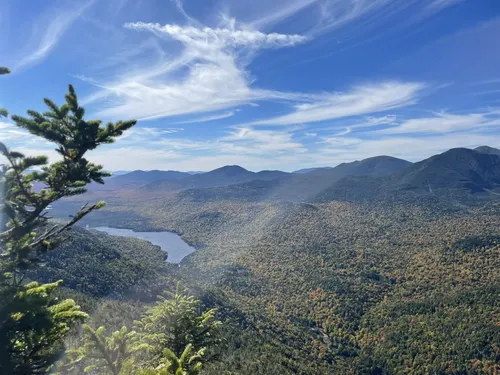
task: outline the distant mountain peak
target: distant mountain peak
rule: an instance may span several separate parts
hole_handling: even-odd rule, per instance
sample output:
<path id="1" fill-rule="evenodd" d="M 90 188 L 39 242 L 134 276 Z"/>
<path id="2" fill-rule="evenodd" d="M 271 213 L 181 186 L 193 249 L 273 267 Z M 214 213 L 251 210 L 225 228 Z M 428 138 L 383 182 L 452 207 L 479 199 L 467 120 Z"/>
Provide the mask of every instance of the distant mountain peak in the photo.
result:
<path id="1" fill-rule="evenodd" d="M 221 167 L 214 170 L 214 171 L 219 170 L 236 170 L 249 171 L 244 168 L 238 165 L 227 165 L 222 167 Z"/>
<path id="2" fill-rule="evenodd" d="M 227 165 L 229 166 L 224 166 L 222 167 L 206 173 L 215 175 L 219 174 L 230 175 L 232 176 L 242 174 L 248 174 L 253 173 L 240 166 L 236 165 Z"/>
<path id="3" fill-rule="evenodd" d="M 474 149 L 474 151 L 484 154 L 488 154 L 499 155 L 500 157 L 500 149 L 495 148 L 485 145 L 483 146 L 481 146 Z"/>

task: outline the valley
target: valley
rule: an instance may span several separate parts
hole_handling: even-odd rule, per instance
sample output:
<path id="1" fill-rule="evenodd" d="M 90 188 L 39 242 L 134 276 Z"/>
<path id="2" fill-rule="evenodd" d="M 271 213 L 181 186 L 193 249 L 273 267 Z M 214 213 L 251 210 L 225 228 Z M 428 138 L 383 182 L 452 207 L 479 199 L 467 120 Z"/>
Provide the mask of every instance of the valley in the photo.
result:
<path id="1" fill-rule="evenodd" d="M 173 231 L 198 250 L 182 260 L 179 269 L 163 268 L 154 282 L 147 281 L 147 295 L 178 278 L 184 281 L 211 305 L 222 306 L 221 316 L 228 324 L 225 338 L 231 354 L 206 367 L 205 374 L 219 374 L 229 363 L 238 362 L 237 374 L 354 374 L 404 374 L 409 367 L 413 374 L 441 373 L 494 374 L 500 357 L 497 344 L 500 340 L 500 277 L 500 202 L 495 192 L 500 181 L 500 156 L 464 149 L 454 149 L 415 164 L 386 158 L 374 158 L 354 164 L 296 174 L 272 173 L 274 179 L 267 179 L 268 174 L 248 172 L 239 167 L 230 167 L 173 181 L 144 181 L 133 190 L 124 182 L 124 188 L 111 191 L 95 190 L 55 206 L 52 213 L 62 217 L 84 203 L 102 199 L 107 200 L 107 207 L 84 219 L 81 225 L 104 226 L 140 231 Z M 140 294 L 143 283 L 134 283 L 135 295 Z"/>

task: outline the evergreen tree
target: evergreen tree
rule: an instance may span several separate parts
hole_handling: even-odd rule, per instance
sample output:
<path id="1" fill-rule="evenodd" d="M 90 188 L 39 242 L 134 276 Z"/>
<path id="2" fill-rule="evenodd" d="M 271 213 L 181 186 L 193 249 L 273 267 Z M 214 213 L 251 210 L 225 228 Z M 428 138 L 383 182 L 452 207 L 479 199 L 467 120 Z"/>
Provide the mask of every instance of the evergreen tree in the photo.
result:
<path id="1" fill-rule="evenodd" d="M 77 349 L 69 351 L 65 359 L 58 369 L 59 374 L 79 374 L 84 372 L 99 375 L 198 375 L 203 363 L 210 359 L 205 357 L 205 350 L 219 341 L 217 337 L 217 329 L 221 323 L 214 319 L 215 309 L 204 311 L 199 311 L 200 301 L 191 296 L 186 295 L 184 290 L 178 285 L 175 293 L 167 293 L 171 298 L 160 297 L 160 301 L 148 309 L 140 321 L 136 322 L 136 331 L 129 332 L 125 326 L 110 336 L 106 336 L 104 326 L 95 330 L 84 324 L 83 329 L 82 343 Z"/>
<path id="2" fill-rule="evenodd" d="M 165 292 L 166 297 L 160 295 L 158 301 L 146 311 L 141 320 L 135 322 L 135 329 L 137 333 L 134 339 L 141 347 L 147 350 L 151 357 L 151 363 L 156 364 L 162 356 L 165 348 L 169 349 L 179 358 L 187 347 L 190 343 L 195 351 L 219 343 L 217 332 L 221 323 L 215 320 L 216 308 L 201 312 L 201 302 L 192 296 L 187 295 L 186 291 L 178 282 L 175 293 Z"/>
<path id="3" fill-rule="evenodd" d="M 161 364 L 155 369 L 141 369 L 136 373 L 139 375 L 199 375 L 202 365 L 201 359 L 202 359 L 204 353 L 203 349 L 193 353 L 193 344 L 188 344 L 179 358 L 169 349 L 165 348 L 163 351 L 163 356 L 161 360 Z"/>
<path id="4" fill-rule="evenodd" d="M 73 371 L 77 373 L 86 372 L 84 373 L 94 372 L 103 375 L 120 375 L 129 372 L 133 362 L 130 341 L 133 334 L 128 332 L 125 326 L 115 332 L 110 337 L 105 336 L 105 327 L 100 327 L 95 330 L 87 325 L 83 325 L 83 345 L 76 349 L 68 352 L 65 362 L 61 367 L 60 371 L 65 373 Z"/>
<path id="5" fill-rule="evenodd" d="M 11 116 L 14 123 L 32 134 L 56 144 L 61 160 L 49 165 L 45 156 L 27 157 L 18 152 L 12 151 L 0 142 L 0 152 L 7 161 L 1 170 L 5 193 L 2 200 L 2 211 L 8 218 L 8 229 L 0 234 L 0 371 L 1 375 L 20 374 L 44 374 L 61 353 L 63 346 L 63 337 L 76 322 L 84 320 L 86 316 L 72 300 L 59 301 L 54 297 L 54 293 L 61 281 L 43 285 L 25 281 L 25 271 L 38 265 L 40 255 L 58 246 L 61 234 L 89 213 L 104 206 L 103 202 L 83 207 L 65 225 L 50 225 L 47 210 L 51 204 L 62 198 L 84 193 L 86 185 L 92 182 L 103 183 L 103 178 L 109 175 L 98 165 L 88 162 L 85 158 L 86 153 L 102 144 L 111 143 L 125 131 L 135 125 L 136 121 L 108 123 L 106 127 L 101 127 L 101 121 L 84 119 L 85 110 L 79 106 L 75 91 L 70 84 L 65 104 L 59 107 L 49 99 L 43 99 L 49 110 L 43 114 L 32 110 L 27 110 L 29 117 Z M 33 190 L 34 184 L 44 187 L 38 191 Z M 0 68 L 0 74 L 8 73 L 8 69 Z M 7 115 L 5 110 L 1 115 Z"/>

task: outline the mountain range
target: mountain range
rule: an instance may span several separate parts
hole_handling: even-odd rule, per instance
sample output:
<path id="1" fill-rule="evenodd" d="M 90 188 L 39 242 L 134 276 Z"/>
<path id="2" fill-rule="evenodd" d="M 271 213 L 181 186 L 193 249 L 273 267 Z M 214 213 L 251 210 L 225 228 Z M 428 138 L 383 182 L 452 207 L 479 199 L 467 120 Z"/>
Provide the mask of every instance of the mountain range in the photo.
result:
<path id="1" fill-rule="evenodd" d="M 482 146 L 475 149 L 456 148 L 415 163 L 389 156 L 379 156 L 330 167 L 303 169 L 292 173 L 277 171 L 267 171 L 253 172 L 236 165 L 222 167 L 209 172 L 194 174 L 175 171 L 136 171 L 110 178 L 100 190 L 140 189 L 147 193 L 178 192 L 180 197 L 198 200 L 218 200 L 222 199 L 255 201 L 264 200 L 322 201 L 327 200 L 368 200 L 397 195 L 418 196 L 452 191 L 462 194 L 476 194 L 480 193 L 493 194 L 500 185 L 500 150 L 487 146 Z"/>

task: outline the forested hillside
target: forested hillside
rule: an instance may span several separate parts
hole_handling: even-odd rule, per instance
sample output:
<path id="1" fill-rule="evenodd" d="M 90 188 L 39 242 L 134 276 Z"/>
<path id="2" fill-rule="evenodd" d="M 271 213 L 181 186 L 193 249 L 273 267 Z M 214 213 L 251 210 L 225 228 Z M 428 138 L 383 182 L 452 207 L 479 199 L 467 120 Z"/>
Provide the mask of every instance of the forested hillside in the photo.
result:
<path id="1" fill-rule="evenodd" d="M 472 205 L 453 204 L 436 196 L 429 201 L 361 203 L 332 201 L 319 203 L 249 200 L 241 189 L 239 199 L 206 199 L 187 190 L 176 195 L 160 199 L 119 203 L 95 215 L 90 222 L 102 223 L 103 216 L 112 225 L 134 226 L 135 219 L 128 224 L 122 213 L 133 212 L 155 228 L 182 233 L 184 239 L 200 249 L 182 262 L 181 277 L 193 284 L 210 286 L 212 295 L 224 300 L 237 315 L 238 324 L 228 326 L 226 336 L 230 350 L 219 361 L 207 366 L 206 373 L 218 373 L 234 362 L 238 363 L 236 374 L 281 372 L 287 374 L 357 373 L 362 374 L 402 374 L 410 368 L 415 374 L 440 373 L 494 374 L 498 370 L 500 330 L 498 318 L 500 296 L 498 270 L 500 260 L 499 243 L 500 207 L 494 200 Z M 237 191 L 238 185 L 219 189 Z"/>

